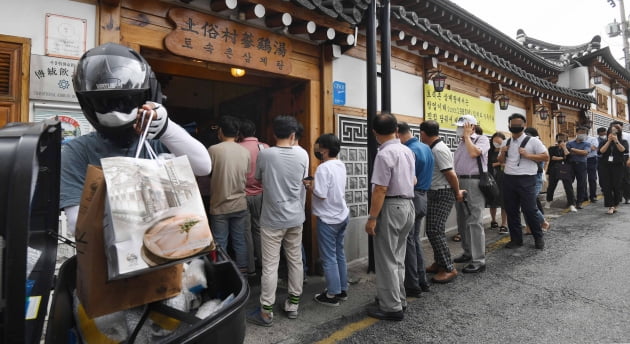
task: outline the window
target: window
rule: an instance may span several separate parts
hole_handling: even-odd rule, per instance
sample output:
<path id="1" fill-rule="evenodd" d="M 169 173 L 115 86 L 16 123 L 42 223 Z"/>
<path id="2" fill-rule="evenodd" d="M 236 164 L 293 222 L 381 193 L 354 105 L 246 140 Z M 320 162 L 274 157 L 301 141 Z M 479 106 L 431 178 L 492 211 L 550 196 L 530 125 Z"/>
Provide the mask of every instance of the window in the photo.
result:
<path id="1" fill-rule="evenodd" d="M 608 112 L 608 96 L 607 96 L 603 94 L 598 91 L 597 94 L 597 110 L 604 111 Z"/>
<path id="2" fill-rule="evenodd" d="M 28 97 L 29 75 L 23 71 L 28 70 L 30 61 L 30 39 L 4 35 L 0 35 L 0 128 L 9 122 L 28 121 Z"/>

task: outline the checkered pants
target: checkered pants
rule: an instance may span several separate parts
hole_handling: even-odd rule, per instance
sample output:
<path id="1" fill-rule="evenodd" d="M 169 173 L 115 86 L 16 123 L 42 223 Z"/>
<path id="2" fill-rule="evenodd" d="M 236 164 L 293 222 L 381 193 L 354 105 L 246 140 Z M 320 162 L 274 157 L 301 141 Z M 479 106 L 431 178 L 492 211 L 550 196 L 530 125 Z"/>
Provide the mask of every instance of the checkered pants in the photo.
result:
<path id="1" fill-rule="evenodd" d="M 427 193 L 427 205 L 426 228 L 426 233 L 434 252 L 434 260 L 437 265 L 451 272 L 454 267 L 446 240 L 445 229 L 445 225 L 455 201 L 455 197 L 451 188 L 446 188 L 437 190 L 429 190 Z"/>

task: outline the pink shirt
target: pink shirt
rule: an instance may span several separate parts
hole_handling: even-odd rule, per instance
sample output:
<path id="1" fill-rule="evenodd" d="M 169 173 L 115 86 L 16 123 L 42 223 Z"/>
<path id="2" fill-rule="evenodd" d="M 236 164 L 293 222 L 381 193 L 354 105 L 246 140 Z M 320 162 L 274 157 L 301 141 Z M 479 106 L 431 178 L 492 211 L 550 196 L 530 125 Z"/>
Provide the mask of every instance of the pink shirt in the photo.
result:
<path id="1" fill-rule="evenodd" d="M 256 161 L 260 150 L 263 149 L 270 148 L 267 144 L 259 142 L 256 137 L 247 137 L 242 140 L 239 144 L 246 148 L 250 153 L 250 172 L 247 176 L 246 187 L 245 191 L 247 196 L 251 196 L 259 194 L 263 191 L 261 182 L 255 179 L 254 177 L 256 169 Z"/>

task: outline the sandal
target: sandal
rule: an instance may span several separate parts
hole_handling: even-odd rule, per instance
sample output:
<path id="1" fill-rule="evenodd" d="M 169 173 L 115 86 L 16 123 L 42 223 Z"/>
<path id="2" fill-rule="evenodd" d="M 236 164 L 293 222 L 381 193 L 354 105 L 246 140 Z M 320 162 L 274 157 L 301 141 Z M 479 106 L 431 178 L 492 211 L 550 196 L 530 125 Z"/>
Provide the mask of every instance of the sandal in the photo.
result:
<path id="1" fill-rule="evenodd" d="M 542 230 L 545 232 L 549 231 L 551 226 L 551 224 L 549 222 L 545 221 L 541 226 Z"/>
<path id="2" fill-rule="evenodd" d="M 509 231 L 507 227 L 505 226 L 500 226 L 499 229 L 499 233 L 501 234 L 505 234 L 509 233 Z"/>
<path id="3" fill-rule="evenodd" d="M 499 227 L 499 226 L 497 222 L 493 221 L 491 223 L 491 227 L 489 228 L 494 229 L 500 228 Z"/>
<path id="4" fill-rule="evenodd" d="M 615 210 L 615 208 L 614 207 L 610 207 L 607 212 L 607 214 L 611 215 L 614 214 Z"/>
<path id="5" fill-rule="evenodd" d="M 461 240 L 461 236 L 459 233 L 455 235 L 452 238 L 452 240 L 456 242 L 460 242 Z"/>

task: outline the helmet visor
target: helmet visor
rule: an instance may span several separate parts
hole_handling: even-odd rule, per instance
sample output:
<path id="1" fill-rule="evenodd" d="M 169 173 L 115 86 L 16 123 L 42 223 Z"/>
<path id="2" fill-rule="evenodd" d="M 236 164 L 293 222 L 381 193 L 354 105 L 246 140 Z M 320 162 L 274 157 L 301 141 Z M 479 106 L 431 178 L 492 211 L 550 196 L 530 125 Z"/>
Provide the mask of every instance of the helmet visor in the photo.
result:
<path id="1" fill-rule="evenodd" d="M 118 90 L 149 89 L 149 71 L 146 65 L 137 60 L 128 57 L 112 55 L 96 55 L 87 57 L 81 62 L 81 68 L 77 70 L 75 91 L 79 92 L 103 90 Z"/>
<path id="2" fill-rule="evenodd" d="M 89 101 L 94 111 L 103 114 L 113 112 L 130 113 L 135 108 L 142 106 L 148 99 L 147 92 L 143 90 L 132 91 L 119 91 L 111 92 L 113 91 L 91 92 L 90 94 Z"/>

